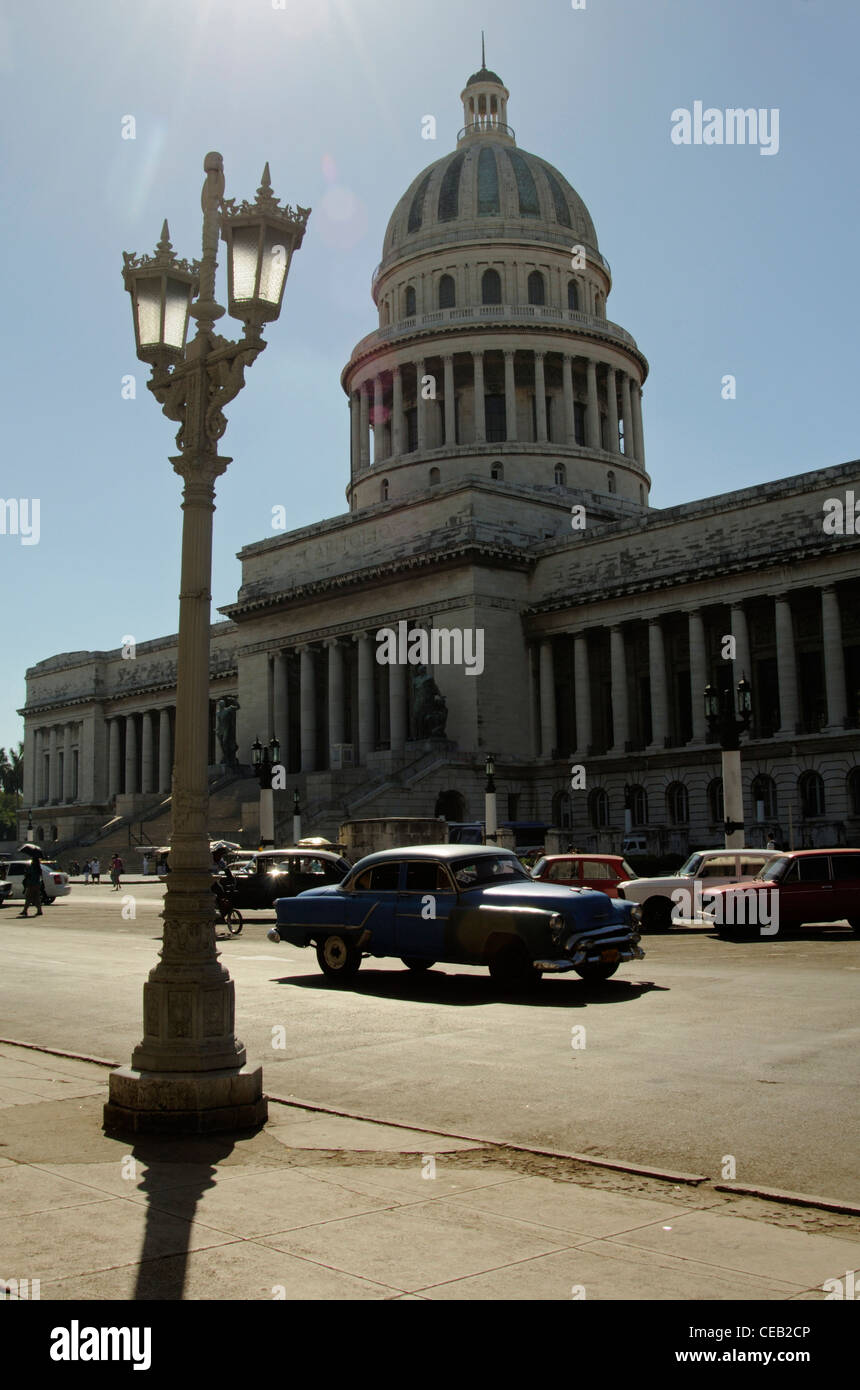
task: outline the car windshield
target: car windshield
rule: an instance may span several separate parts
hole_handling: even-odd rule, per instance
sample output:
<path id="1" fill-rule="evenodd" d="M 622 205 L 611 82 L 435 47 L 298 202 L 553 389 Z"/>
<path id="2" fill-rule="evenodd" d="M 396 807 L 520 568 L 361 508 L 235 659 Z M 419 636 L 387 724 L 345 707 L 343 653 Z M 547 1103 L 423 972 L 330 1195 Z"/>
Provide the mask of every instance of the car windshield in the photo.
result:
<path id="1" fill-rule="evenodd" d="M 700 853 L 693 853 L 682 867 L 676 871 L 675 876 L 696 876 L 705 856 Z"/>
<path id="2" fill-rule="evenodd" d="M 466 858 L 452 862 L 451 869 L 458 887 L 463 889 L 490 882 L 521 880 L 528 880 L 530 876 L 515 857 L 507 855 Z"/>
<path id="3" fill-rule="evenodd" d="M 791 862 L 787 857 L 781 856 L 776 856 L 766 861 L 758 873 L 754 877 L 759 880 L 777 880 L 782 878 L 787 868 Z"/>

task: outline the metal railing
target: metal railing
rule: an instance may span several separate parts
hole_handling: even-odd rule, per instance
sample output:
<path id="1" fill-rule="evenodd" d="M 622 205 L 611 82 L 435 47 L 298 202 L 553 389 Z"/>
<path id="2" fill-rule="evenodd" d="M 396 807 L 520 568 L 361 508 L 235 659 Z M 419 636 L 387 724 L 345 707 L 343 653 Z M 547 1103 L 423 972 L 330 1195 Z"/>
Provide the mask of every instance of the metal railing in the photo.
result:
<path id="1" fill-rule="evenodd" d="M 516 304 L 487 305 L 482 304 L 412 315 L 394 324 L 384 326 L 367 335 L 356 344 L 352 356 L 358 356 L 368 347 L 422 331 L 436 330 L 447 324 L 461 326 L 471 321 L 485 323 L 488 318 L 512 323 L 556 324 L 562 327 L 573 326 L 619 340 L 636 349 L 637 345 L 633 336 L 616 323 L 578 310 L 564 309 L 546 305 Z"/>

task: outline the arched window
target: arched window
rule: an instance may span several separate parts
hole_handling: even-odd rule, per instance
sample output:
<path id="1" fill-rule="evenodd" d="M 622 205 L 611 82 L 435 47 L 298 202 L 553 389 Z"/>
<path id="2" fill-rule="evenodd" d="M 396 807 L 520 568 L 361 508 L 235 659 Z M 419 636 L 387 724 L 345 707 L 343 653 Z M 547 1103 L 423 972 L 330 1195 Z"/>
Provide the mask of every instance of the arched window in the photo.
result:
<path id="1" fill-rule="evenodd" d="M 644 485 L 640 484 L 639 487 L 639 496 L 640 504 L 644 505 L 645 502 Z"/>
<path id="2" fill-rule="evenodd" d="M 495 462 L 491 467 L 491 478 L 495 480 L 504 480 L 504 470 L 502 462 Z"/>
<path id="3" fill-rule="evenodd" d="M 429 476 L 429 482 L 431 487 L 434 486 L 439 485 L 441 481 L 440 469 L 434 466 L 430 469 Z"/>
<path id="4" fill-rule="evenodd" d="M 721 777 L 710 780 L 707 790 L 709 813 L 709 817 L 712 824 L 718 824 L 723 822 L 725 817 L 723 783 Z"/>
<path id="5" fill-rule="evenodd" d="M 408 285 L 405 291 L 405 317 L 410 318 L 416 316 L 416 292 L 414 286 Z"/>
<path id="6" fill-rule="evenodd" d="M 801 805 L 801 812 L 804 819 L 825 816 L 825 796 L 823 779 L 816 771 L 806 771 L 799 777 L 798 788 Z"/>
<path id="7" fill-rule="evenodd" d="M 533 305 L 541 306 L 546 304 L 545 285 L 544 277 L 541 272 L 536 270 L 531 272 L 528 278 L 528 304 Z"/>
<path id="8" fill-rule="evenodd" d="M 440 310 L 455 307 L 456 299 L 455 281 L 452 276 L 448 274 L 444 274 L 439 281 L 438 300 L 438 306 Z"/>
<path id="9" fill-rule="evenodd" d="M 568 283 L 568 308 L 574 311 L 578 311 L 580 307 L 579 290 L 575 281 L 572 278 Z"/>
<path id="10" fill-rule="evenodd" d="M 480 151 L 478 163 L 477 203 L 478 216 L 493 215 L 498 215 L 500 211 L 500 201 L 498 171 L 495 155 L 492 149 L 486 147 Z"/>
<path id="11" fill-rule="evenodd" d="M 608 492 L 614 495 L 617 491 L 617 485 L 615 472 L 613 470 L 609 470 L 607 474 L 607 480 Z"/>
<path id="12" fill-rule="evenodd" d="M 847 779 L 850 813 L 853 816 L 860 816 L 860 767 L 854 767 L 848 774 Z"/>
<path id="13" fill-rule="evenodd" d="M 459 198 L 460 176 L 465 156 L 461 153 L 457 155 L 449 162 L 441 182 L 438 203 L 437 213 L 439 221 L 455 220 L 458 216 L 459 210 Z"/>
<path id="14" fill-rule="evenodd" d="M 589 813 L 592 826 L 597 829 L 605 828 L 609 823 L 609 800 L 607 792 L 601 788 L 595 788 L 589 793 L 588 802 Z"/>
<path id="15" fill-rule="evenodd" d="M 600 291 L 596 291 L 594 298 L 594 310 L 596 316 L 602 318 L 604 315 L 604 294 Z"/>
<path id="16" fill-rule="evenodd" d="M 567 200 L 554 173 L 546 164 L 540 164 L 550 189 L 554 205 L 556 220 L 563 225 L 571 227 L 571 218 Z"/>
<path id="17" fill-rule="evenodd" d="M 758 803 L 762 803 L 764 818 L 770 820 L 778 820 L 778 810 L 776 785 L 773 778 L 767 775 L 761 774 L 754 778 L 751 787 L 751 796 L 754 812 Z"/>
<path id="18" fill-rule="evenodd" d="M 629 788 L 629 807 L 631 814 L 632 825 L 643 826 L 648 825 L 648 800 L 645 788 L 637 784 Z"/>
<path id="19" fill-rule="evenodd" d="M 430 180 L 432 174 L 428 173 L 422 180 L 413 197 L 408 218 L 407 232 L 411 233 L 420 230 L 423 220 L 425 197 Z"/>
<path id="20" fill-rule="evenodd" d="M 673 782 L 666 788 L 666 805 L 669 822 L 673 825 L 685 825 L 689 823 L 689 800 L 686 786 L 680 782 Z"/>
<path id="21" fill-rule="evenodd" d="M 539 217 L 540 210 L 536 185 L 530 168 L 520 151 L 508 149 L 506 153 L 514 171 L 518 193 L 520 215 Z"/>
<path id="22" fill-rule="evenodd" d="M 561 791 L 554 794 L 552 804 L 552 822 L 555 827 L 566 830 L 572 828 L 573 822 L 572 800 L 569 791 Z"/>
<path id="23" fill-rule="evenodd" d="M 390 325 L 390 308 L 389 303 L 386 299 L 382 304 L 381 319 L 381 323 L 383 327 Z"/>
<path id="24" fill-rule="evenodd" d="M 389 483 L 388 479 L 382 479 L 380 486 L 380 499 L 382 502 L 389 500 Z"/>
<path id="25" fill-rule="evenodd" d="M 500 274 L 494 269 L 488 269 L 483 274 L 481 283 L 482 295 L 482 305 L 502 305 L 502 284 Z"/>
<path id="26" fill-rule="evenodd" d="M 44 841 L 45 835 L 44 827 L 40 826 L 37 830 L 36 838 L 40 841 Z"/>
<path id="27" fill-rule="evenodd" d="M 454 789 L 449 789 L 440 793 L 436 801 L 434 811 L 434 817 L 443 819 L 450 822 L 463 822 L 466 818 L 466 808 L 464 799 L 461 793 Z"/>
<path id="28" fill-rule="evenodd" d="M 554 480 L 556 486 L 566 486 L 566 469 L 564 463 L 556 463 L 554 471 Z"/>

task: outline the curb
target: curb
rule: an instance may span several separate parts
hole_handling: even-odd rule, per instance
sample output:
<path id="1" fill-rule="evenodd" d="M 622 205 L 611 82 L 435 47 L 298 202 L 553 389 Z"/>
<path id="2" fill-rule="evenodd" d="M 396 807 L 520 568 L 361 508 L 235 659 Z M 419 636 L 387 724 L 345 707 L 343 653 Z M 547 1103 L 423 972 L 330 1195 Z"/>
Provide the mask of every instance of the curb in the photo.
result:
<path id="1" fill-rule="evenodd" d="M 706 1175 L 675 1171 L 545 1147 L 518 1143 L 508 1140 L 441 1129 L 433 1129 L 394 1119 L 382 1119 L 378 1117 L 303 1100 L 295 1096 L 284 1097 L 266 1091 L 266 1099 L 279 1105 L 445 1138 L 453 1138 L 487 1147 L 504 1148 L 523 1153 L 575 1161 L 589 1166 L 693 1186 L 711 1182 L 715 1191 L 823 1210 L 860 1217 L 860 1204 L 764 1186 L 713 1181 Z M 72 1060 L 78 1060 L 113 1069 L 120 1065 L 117 1061 L 13 1039 L 0 1037 L 0 1045 L 12 1046 Z"/>

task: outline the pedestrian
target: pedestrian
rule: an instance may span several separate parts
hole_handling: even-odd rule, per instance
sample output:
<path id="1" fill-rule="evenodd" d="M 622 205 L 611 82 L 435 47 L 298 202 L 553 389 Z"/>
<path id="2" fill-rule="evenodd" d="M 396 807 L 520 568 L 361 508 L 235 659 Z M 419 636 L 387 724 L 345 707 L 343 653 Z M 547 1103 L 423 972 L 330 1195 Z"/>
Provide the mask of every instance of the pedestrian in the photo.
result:
<path id="1" fill-rule="evenodd" d="M 23 875 L 24 901 L 23 911 L 18 915 L 23 918 L 28 918 L 28 908 L 32 906 L 36 909 L 36 915 L 43 915 L 42 906 L 42 893 L 43 885 L 41 860 L 38 853 L 31 853 L 30 861 Z"/>
<path id="2" fill-rule="evenodd" d="M 777 847 L 772 833 L 767 840 L 766 849 L 770 851 L 775 851 Z"/>
<path id="3" fill-rule="evenodd" d="M 89 884 L 91 871 L 91 865 L 89 860 L 86 860 L 83 867 L 84 884 Z"/>
<path id="4" fill-rule="evenodd" d="M 100 861 L 98 858 L 94 858 L 91 862 L 90 869 L 93 883 L 100 883 Z"/>
<path id="5" fill-rule="evenodd" d="M 120 887 L 120 875 L 124 868 L 124 864 L 118 853 L 115 853 L 110 864 L 110 878 L 115 891 L 119 891 Z"/>

